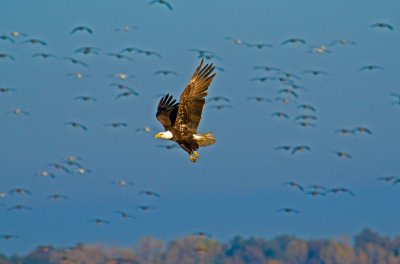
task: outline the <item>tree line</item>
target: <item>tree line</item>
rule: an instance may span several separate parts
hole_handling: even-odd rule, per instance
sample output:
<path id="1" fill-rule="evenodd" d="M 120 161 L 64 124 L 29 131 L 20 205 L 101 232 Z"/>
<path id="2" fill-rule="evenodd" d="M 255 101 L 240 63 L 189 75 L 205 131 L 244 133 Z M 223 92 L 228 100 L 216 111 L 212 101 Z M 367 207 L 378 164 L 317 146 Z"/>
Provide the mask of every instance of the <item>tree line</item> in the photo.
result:
<path id="1" fill-rule="evenodd" d="M 369 229 L 364 229 L 352 239 L 313 239 L 307 240 L 285 235 L 268 240 L 261 238 L 245 238 L 241 236 L 237 236 L 227 242 L 219 242 L 207 234 L 203 233 L 194 234 L 172 240 L 167 243 L 151 237 L 143 238 L 132 247 L 127 248 L 94 244 L 78 244 L 69 248 L 56 248 L 50 245 L 41 245 L 29 253 L 23 256 L 16 255 L 6 256 L 0 252 L 0 264 L 66 264 L 70 263 L 81 264 L 126 264 L 130 263 L 139 264 L 210 264 L 340 264 L 400 264 L 400 235 L 393 238 L 383 236 Z"/>

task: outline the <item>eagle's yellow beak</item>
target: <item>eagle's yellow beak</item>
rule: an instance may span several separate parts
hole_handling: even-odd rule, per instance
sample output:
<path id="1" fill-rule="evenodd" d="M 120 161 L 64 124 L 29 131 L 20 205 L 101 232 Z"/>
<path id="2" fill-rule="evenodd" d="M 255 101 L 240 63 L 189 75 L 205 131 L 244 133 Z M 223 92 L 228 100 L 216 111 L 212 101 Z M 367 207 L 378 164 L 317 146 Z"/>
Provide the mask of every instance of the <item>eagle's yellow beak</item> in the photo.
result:
<path id="1" fill-rule="evenodd" d="M 161 133 L 157 133 L 157 135 L 156 133 L 154 137 L 157 138 L 161 138 L 162 137 Z"/>

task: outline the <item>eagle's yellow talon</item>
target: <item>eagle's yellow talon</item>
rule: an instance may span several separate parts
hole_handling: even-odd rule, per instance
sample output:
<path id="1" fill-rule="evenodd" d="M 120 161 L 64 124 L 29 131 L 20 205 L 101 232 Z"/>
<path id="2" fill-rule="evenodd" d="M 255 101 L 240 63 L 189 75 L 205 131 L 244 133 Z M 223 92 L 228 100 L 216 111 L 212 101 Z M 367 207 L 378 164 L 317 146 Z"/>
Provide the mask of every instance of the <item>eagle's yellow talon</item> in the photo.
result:
<path id="1" fill-rule="evenodd" d="M 190 155 L 190 159 L 192 162 L 196 162 L 196 157 L 192 156 L 193 155 Z"/>
<path id="2" fill-rule="evenodd" d="M 199 158 L 199 155 L 197 151 L 193 151 L 195 157 L 198 158 Z"/>

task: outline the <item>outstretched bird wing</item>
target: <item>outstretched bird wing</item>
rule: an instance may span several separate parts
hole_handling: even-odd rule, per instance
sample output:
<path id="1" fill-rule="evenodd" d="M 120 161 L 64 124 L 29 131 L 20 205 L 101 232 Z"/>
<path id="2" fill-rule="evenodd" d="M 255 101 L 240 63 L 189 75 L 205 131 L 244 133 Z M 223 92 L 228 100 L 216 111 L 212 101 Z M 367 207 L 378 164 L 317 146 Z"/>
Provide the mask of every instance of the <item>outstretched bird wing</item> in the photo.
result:
<path id="1" fill-rule="evenodd" d="M 178 102 L 177 104 L 175 99 L 173 99 L 172 95 L 166 94 L 168 95 L 163 96 L 160 101 L 158 105 L 156 116 L 156 117 L 163 126 L 164 127 L 166 131 L 170 131 L 175 122 L 177 115 L 179 104 Z"/>
<path id="2" fill-rule="evenodd" d="M 190 128 L 196 130 L 198 126 L 201 119 L 202 110 L 205 103 L 204 97 L 207 96 L 207 90 L 213 79 L 216 73 L 212 74 L 215 67 L 211 64 L 207 64 L 202 68 L 204 59 L 202 59 L 201 63 L 197 68 L 188 84 L 182 94 L 180 98 L 177 120 L 178 125 L 186 125 Z"/>

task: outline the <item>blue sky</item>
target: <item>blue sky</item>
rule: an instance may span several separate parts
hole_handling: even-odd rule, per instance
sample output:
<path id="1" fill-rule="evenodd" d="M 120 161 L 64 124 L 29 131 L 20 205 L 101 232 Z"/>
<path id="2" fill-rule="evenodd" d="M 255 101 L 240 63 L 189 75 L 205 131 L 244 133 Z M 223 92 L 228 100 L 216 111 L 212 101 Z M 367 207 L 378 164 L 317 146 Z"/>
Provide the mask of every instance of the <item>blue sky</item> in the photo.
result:
<path id="1" fill-rule="evenodd" d="M 69 246 L 79 242 L 112 244 L 130 246 L 143 237 L 148 236 L 168 240 L 200 230 L 206 231 L 222 241 L 237 235 L 265 237 L 288 234 L 309 238 L 351 236 L 366 226 L 390 236 L 399 231 L 399 187 L 377 181 L 377 177 L 400 176 L 400 165 L 398 155 L 400 125 L 397 121 L 400 108 L 391 104 L 395 99 L 390 93 L 400 93 L 398 82 L 399 3 L 394 1 L 321 1 L 256 0 L 248 1 L 170 1 L 174 11 L 146 0 L 116 1 L 7 1 L 0 2 L 2 13 L 0 33 L 23 32 L 29 36 L 15 39 L 15 45 L 0 39 L 0 53 L 10 53 L 16 60 L 0 60 L 0 87 L 15 88 L 13 92 L 0 94 L 0 121 L 2 125 L 0 141 L 0 191 L 5 192 L 21 187 L 31 189 L 33 196 L 8 195 L 1 201 L 0 234 L 14 233 L 20 237 L 10 241 L 0 240 L 0 251 L 9 254 L 26 252 L 41 244 Z M 170 92 L 178 99 L 200 60 L 195 53 L 188 50 L 193 48 L 211 50 L 222 59 L 212 61 L 226 71 L 218 73 L 209 90 L 209 96 L 225 96 L 230 99 L 232 108 L 219 111 L 205 107 L 199 132 L 213 131 L 217 138 L 217 144 L 200 150 L 200 159 L 193 165 L 181 149 L 165 150 L 157 146 L 165 142 L 154 139 L 154 133 L 163 130 L 155 118 L 158 94 Z M 279 89 L 288 88 L 278 82 L 257 83 L 250 79 L 274 74 L 252 69 L 258 65 L 275 66 L 300 76 L 301 80 L 295 81 L 306 89 L 296 91 L 299 95 L 295 102 L 287 105 L 277 101 L 258 104 L 245 99 L 251 95 L 276 99 Z M 344 187 L 353 191 L 356 197 L 340 194 L 313 198 L 282 185 L 290 180 L 306 185 L 319 184 L 329 187 Z M 56 171 L 48 165 L 70 155 L 80 156 L 82 164 L 93 172 L 87 175 L 69 174 Z M 297 106 L 303 103 L 311 104 L 317 109 L 315 127 L 303 129 L 293 119 L 303 113 Z M 132 61 L 121 61 L 106 55 L 131 46 L 160 53 L 161 58 L 130 54 Z M 355 40 L 356 45 L 330 47 L 331 53 L 321 54 L 310 53 L 310 46 L 319 47 L 336 39 Z M 109 85 L 114 82 L 123 83 L 138 91 L 140 96 L 114 99 L 120 91 Z M 292 155 L 274 150 L 278 145 L 309 145 L 312 151 Z M 334 133 L 338 128 L 354 128 L 361 126 L 371 129 L 374 134 L 343 136 Z M 236 38 L 249 43 L 270 43 L 273 47 L 258 50 L 234 43 L 225 37 Z M 73 54 L 74 50 L 84 46 L 94 46 L 100 48 L 100 55 Z M 89 63 L 88 69 L 62 60 L 62 56 L 72 56 Z M 36 52 L 51 52 L 60 58 L 46 60 L 30 57 Z M 281 46 L 281 42 L 292 37 L 304 38 L 306 44 Z M 87 133 L 63 124 L 70 121 L 81 122 L 88 127 Z M 81 32 L 71 35 L 70 31 L 81 24 L 94 30 L 92 35 Z M 49 201 L 45 198 L 54 193 L 69 195 L 68 201 Z M 9 207 L 19 203 L 33 207 L 32 211 L 8 211 Z M 44 47 L 21 43 L 30 38 L 45 40 L 48 45 Z M 121 220 L 114 210 L 124 210 L 135 215 L 135 219 Z M 155 76 L 154 72 L 161 69 L 175 70 L 179 76 Z M 122 81 L 108 76 L 120 72 L 132 74 L 136 77 Z M 326 71 L 330 75 L 314 77 L 301 72 L 310 69 Z M 276 213 L 281 207 L 293 207 L 301 212 L 297 215 Z M 144 197 L 138 194 L 143 189 L 156 190 L 162 197 Z M 81 94 L 97 97 L 97 102 L 81 102 L 73 99 Z M 359 71 L 360 67 L 371 64 L 382 66 L 384 71 Z M 393 25 L 394 31 L 370 27 L 378 21 Z M 97 226 L 88 220 L 99 217 L 109 220 L 111 225 Z M 121 179 L 132 181 L 135 185 L 122 188 L 110 182 Z M 128 127 L 113 129 L 103 124 L 118 121 L 127 123 Z M 43 170 L 53 171 L 57 178 L 51 179 L 34 175 Z M 152 204 L 157 209 L 143 213 L 135 207 L 142 204 Z M 339 159 L 334 153 L 335 149 L 352 154 L 352 159 Z M 270 114 L 282 110 L 290 116 L 289 120 L 274 118 Z M 25 109 L 30 115 L 15 115 L 6 112 L 15 108 Z M 88 78 L 78 79 L 66 75 L 78 71 L 88 74 Z M 144 126 L 155 127 L 158 131 L 135 133 L 136 129 Z M 129 32 L 115 32 L 116 28 L 138 26 Z"/>

